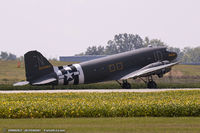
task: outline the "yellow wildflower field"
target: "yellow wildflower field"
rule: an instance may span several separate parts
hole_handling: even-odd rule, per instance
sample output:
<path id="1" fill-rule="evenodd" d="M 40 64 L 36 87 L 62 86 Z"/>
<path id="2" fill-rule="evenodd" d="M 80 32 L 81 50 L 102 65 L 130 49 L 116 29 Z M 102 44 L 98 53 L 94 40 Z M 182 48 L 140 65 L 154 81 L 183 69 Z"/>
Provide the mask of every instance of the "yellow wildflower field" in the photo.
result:
<path id="1" fill-rule="evenodd" d="M 149 116 L 164 117 L 187 116 L 200 116 L 200 91 L 196 90 L 192 91 L 174 91 L 162 92 L 140 93 L 132 93 L 128 92 L 120 93 L 55 93 L 51 94 L 47 93 L 30 93 L 8 94 L 0 94 L 0 118 L 53 118 L 80 117 L 132 117 Z"/>

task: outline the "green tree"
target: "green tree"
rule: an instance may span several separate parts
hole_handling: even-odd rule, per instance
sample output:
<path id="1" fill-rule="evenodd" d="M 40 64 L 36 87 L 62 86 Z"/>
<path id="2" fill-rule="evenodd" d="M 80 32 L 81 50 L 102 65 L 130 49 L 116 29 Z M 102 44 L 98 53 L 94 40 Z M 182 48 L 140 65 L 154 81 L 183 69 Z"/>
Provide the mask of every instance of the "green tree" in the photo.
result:
<path id="1" fill-rule="evenodd" d="M 85 55 L 104 55 L 105 54 L 104 49 L 104 47 L 102 46 L 97 46 L 99 47 L 95 46 L 90 46 L 92 47 L 88 47 L 85 53 Z"/>
<path id="2" fill-rule="evenodd" d="M 7 60 L 8 56 L 8 53 L 6 52 L 1 52 L 1 59 L 6 60 Z"/>
<path id="3" fill-rule="evenodd" d="M 150 45 L 154 47 L 161 46 L 167 46 L 164 42 L 158 39 L 152 39 L 151 41 L 150 39 L 149 45 Z"/>
<path id="4" fill-rule="evenodd" d="M 106 55 L 110 55 L 114 54 L 119 53 L 119 51 L 117 47 L 117 46 L 113 41 L 109 40 L 107 44 L 108 44 L 105 49 L 105 53 Z"/>
<path id="5" fill-rule="evenodd" d="M 143 43 L 143 39 L 138 35 L 136 33 L 136 35 L 124 33 L 124 34 L 115 35 L 113 40 L 109 40 L 107 44 L 109 44 L 106 47 L 106 54 L 115 54 L 136 49 L 144 47 Z"/>
<path id="6" fill-rule="evenodd" d="M 1 52 L 0 58 L 3 60 L 16 60 L 17 59 L 16 55 L 15 55 L 11 53 L 8 54 L 7 52 Z"/>
<path id="7" fill-rule="evenodd" d="M 150 46 L 150 39 L 147 37 L 145 37 L 144 41 L 144 45 L 146 48 L 149 44 Z"/>
<path id="8" fill-rule="evenodd" d="M 184 56 L 183 54 L 182 62 L 187 63 L 199 63 L 200 61 L 200 47 L 190 48 L 192 47 L 185 47 L 183 50 Z"/>

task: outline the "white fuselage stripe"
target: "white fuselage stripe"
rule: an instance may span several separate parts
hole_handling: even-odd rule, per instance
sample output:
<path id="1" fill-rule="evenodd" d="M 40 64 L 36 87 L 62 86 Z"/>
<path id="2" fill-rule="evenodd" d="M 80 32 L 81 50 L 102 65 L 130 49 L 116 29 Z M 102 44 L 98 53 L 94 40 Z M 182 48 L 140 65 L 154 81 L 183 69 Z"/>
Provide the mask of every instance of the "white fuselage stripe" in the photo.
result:
<path id="1" fill-rule="evenodd" d="M 64 75 L 60 76 L 59 77 L 58 84 L 63 85 L 64 83 Z"/>
<path id="2" fill-rule="evenodd" d="M 74 68 L 75 66 L 78 72 L 79 71 L 80 72 L 79 77 L 79 84 L 83 84 L 84 82 L 84 74 L 82 68 L 80 64 L 73 64 Z"/>

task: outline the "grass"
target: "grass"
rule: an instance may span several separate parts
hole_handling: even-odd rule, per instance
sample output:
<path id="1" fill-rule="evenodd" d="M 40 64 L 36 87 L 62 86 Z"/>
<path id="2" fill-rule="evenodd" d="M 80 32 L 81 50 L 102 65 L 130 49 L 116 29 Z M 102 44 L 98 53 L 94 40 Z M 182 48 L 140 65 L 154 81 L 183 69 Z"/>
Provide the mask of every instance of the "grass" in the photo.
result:
<path id="1" fill-rule="evenodd" d="M 183 76 L 200 76 L 200 65 L 177 65 L 176 67 L 175 65 L 173 69 L 176 73 L 178 71 L 182 73 Z"/>
<path id="2" fill-rule="evenodd" d="M 32 93 L 4 94 L 0 94 L 0 118 L 56 118 L 79 117 L 138 117 L 142 116 L 167 117 L 173 117 L 196 116 L 200 116 L 200 90 L 193 90 L 191 91 L 172 91 L 162 92 L 140 93 L 130 93 L 126 92 L 120 93 L 60 93 L 51 93 L 53 94 L 45 93 Z"/>
<path id="3" fill-rule="evenodd" d="M 65 129 L 67 133 L 134 133 L 188 133 L 195 133 L 200 132 L 200 118 L 188 117 L 169 118 L 159 117 L 160 118 L 152 117 L 136 117 L 132 118 L 72 118 L 60 119 L 62 118 L 56 119 L 0 119 L 0 126 L 2 130 L 1 131 L 2 133 L 3 128 L 8 129 L 14 128 L 15 129 L 28 129 L 32 128 L 39 129 L 50 129 L 48 128 L 55 129 Z"/>

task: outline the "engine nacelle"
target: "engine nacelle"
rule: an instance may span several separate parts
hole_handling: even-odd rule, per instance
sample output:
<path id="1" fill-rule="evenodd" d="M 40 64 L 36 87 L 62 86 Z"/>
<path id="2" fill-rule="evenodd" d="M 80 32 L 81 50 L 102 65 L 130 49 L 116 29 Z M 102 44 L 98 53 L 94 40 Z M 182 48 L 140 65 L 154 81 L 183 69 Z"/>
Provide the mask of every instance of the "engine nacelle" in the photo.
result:
<path id="1" fill-rule="evenodd" d="M 158 62 L 150 64 L 143 68 L 145 68 L 145 69 L 159 66 L 169 64 L 171 62 L 167 61 L 161 61 L 163 62 Z"/>
<path id="2" fill-rule="evenodd" d="M 163 69 L 162 69 L 156 72 L 157 76 L 160 78 L 162 78 L 164 74 L 169 72 L 170 70 L 171 72 L 171 68 L 165 68 Z"/>
<path id="3" fill-rule="evenodd" d="M 144 76 L 155 75 L 156 75 L 160 78 L 164 76 L 163 75 L 171 70 L 171 68 L 163 68 L 163 69 L 155 71 L 155 72 L 150 73 L 147 75 Z M 163 62 L 158 62 L 150 64 L 147 66 L 142 69 L 146 69 L 156 67 L 163 65 L 169 64 L 171 62 L 167 61 L 161 61 Z"/>

